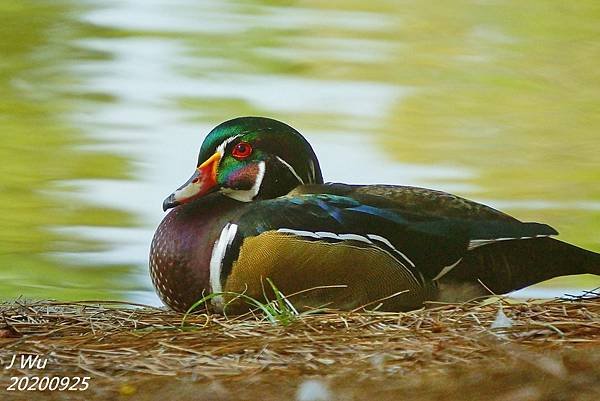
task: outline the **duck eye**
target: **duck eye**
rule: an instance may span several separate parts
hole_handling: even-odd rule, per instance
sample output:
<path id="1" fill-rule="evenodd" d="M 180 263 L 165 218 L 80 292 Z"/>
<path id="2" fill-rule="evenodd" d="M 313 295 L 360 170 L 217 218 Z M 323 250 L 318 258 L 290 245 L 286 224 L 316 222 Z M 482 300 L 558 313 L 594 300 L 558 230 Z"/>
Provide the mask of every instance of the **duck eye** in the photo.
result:
<path id="1" fill-rule="evenodd" d="M 252 152 L 252 148 L 250 144 L 246 142 L 240 142 L 234 147 L 232 151 L 232 155 L 236 158 L 240 159 L 244 159 L 248 157 Z"/>

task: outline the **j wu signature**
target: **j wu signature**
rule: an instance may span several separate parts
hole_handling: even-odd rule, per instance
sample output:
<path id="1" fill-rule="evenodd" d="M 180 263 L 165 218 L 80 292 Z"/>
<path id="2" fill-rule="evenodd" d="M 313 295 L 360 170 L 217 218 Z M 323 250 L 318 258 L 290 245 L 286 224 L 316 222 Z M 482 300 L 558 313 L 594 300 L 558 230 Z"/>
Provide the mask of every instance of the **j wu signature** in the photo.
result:
<path id="1" fill-rule="evenodd" d="M 12 369 L 13 367 L 19 369 L 35 369 L 42 370 L 46 368 L 48 362 L 48 358 L 40 355 L 24 354 L 18 355 L 14 354 L 8 365 L 3 369 Z M 4 365 L 4 361 L 0 359 L 0 363 Z"/>
<path id="2" fill-rule="evenodd" d="M 38 375 L 33 374 L 25 376 L 14 376 L 10 377 L 10 383 L 6 388 L 7 391 L 84 391 L 88 389 L 91 377 L 67 376 L 61 377 L 44 374 Z M 16 369 L 22 371 L 38 372 L 41 373 L 49 366 L 49 358 L 41 355 L 31 354 L 15 354 L 6 365 L 5 361 L 0 359 L 0 364 L 4 365 L 4 370 Z"/>

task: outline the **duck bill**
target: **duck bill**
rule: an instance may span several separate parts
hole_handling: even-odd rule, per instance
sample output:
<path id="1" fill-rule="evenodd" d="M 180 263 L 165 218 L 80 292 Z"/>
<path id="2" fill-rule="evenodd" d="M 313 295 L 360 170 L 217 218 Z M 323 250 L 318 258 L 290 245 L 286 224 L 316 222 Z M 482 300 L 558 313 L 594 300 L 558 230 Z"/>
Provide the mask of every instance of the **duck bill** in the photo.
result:
<path id="1" fill-rule="evenodd" d="M 216 174 L 218 165 L 221 158 L 220 153 L 215 153 L 198 167 L 188 181 L 167 197 L 163 203 L 163 212 L 167 210 L 201 197 L 216 190 L 217 188 Z"/>

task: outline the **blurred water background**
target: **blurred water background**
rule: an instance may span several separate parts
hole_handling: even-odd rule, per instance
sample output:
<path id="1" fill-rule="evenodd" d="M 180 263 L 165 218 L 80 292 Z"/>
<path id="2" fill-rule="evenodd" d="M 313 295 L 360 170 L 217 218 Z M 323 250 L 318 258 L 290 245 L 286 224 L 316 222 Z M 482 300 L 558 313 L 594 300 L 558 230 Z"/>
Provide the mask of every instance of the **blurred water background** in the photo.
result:
<path id="1" fill-rule="evenodd" d="M 444 189 L 500 208 L 522 219 L 544 221 L 556 227 L 564 240 L 600 252 L 600 2 L 457 0 L 445 1 L 351 0 L 323 1 L 73 0 L 32 1 L 0 1 L 0 299 L 18 296 L 69 299 L 119 299 L 158 304 L 147 273 L 147 254 L 153 231 L 162 218 L 161 201 L 191 174 L 203 136 L 220 122 L 239 115 L 265 115 L 285 121 L 305 134 L 319 155 L 326 180 L 360 183 L 400 183 Z M 598 277 L 581 276 L 555 281 L 524 294 L 539 295 L 553 287 L 559 293 L 600 286 Z"/>

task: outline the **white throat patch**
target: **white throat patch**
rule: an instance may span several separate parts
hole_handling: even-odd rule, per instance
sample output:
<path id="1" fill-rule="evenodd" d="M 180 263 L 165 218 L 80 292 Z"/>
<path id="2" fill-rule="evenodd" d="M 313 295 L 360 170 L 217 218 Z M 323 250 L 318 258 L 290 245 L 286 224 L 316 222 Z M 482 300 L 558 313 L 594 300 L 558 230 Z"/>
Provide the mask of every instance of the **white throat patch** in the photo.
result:
<path id="1" fill-rule="evenodd" d="M 264 160 L 258 163 L 258 171 L 255 182 L 252 187 L 248 190 L 237 190 L 226 188 L 221 189 L 222 194 L 236 200 L 243 202 L 251 202 L 258 194 L 264 178 L 266 168 Z"/>

